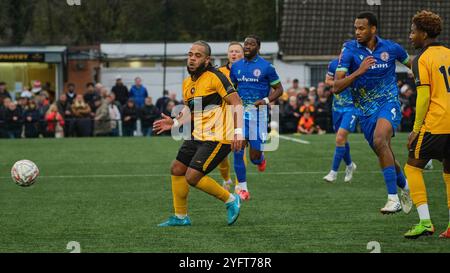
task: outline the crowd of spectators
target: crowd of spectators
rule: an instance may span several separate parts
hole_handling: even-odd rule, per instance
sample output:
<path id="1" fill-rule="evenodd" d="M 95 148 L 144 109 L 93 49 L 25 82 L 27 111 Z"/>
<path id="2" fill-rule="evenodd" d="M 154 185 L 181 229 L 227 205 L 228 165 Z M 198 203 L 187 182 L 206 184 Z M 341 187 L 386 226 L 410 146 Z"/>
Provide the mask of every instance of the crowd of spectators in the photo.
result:
<path id="1" fill-rule="evenodd" d="M 170 115 L 173 107 L 179 103 L 176 99 L 176 94 L 171 94 L 166 90 L 155 106 L 147 90 L 138 76 L 135 80 L 135 84 L 129 89 L 124 84 L 119 75 L 114 86 L 110 91 L 100 83 L 87 83 L 83 94 L 76 94 L 74 84 L 68 83 L 66 92 L 60 94 L 58 98 L 53 100 L 47 91 L 37 86 L 23 91 L 14 102 L 4 82 L 0 82 L 0 138 L 77 137 L 104 136 L 135 136 L 140 132 L 145 136 L 153 135 L 152 127 L 155 120 L 159 119 L 162 112 Z"/>
<path id="2" fill-rule="evenodd" d="M 170 116 L 173 108 L 180 103 L 177 99 L 175 94 L 165 90 L 162 97 L 154 103 L 140 77 L 135 78 L 135 83 L 129 90 L 118 75 L 115 85 L 110 91 L 100 83 L 86 83 L 84 94 L 76 94 L 74 84 L 69 83 L 65 92 L 55 100 L 46 89 L 41 87 L 39 82 L 34 82 L 33 87 L 23 91 L 14 103 L 5 83 L 0 81 L 0 138 L 74 137 L 105 136 L 135 136 L 139 132 L 144 136 L 153 136 L 153 122 L 161 117 L 161 113 Z M 330 87 L 321 82 L 315 87 L 300 87 L 299 82 L 296 78 L 290 88 L 286 89 L 278 101 L 280 120 L 279 129 L 281 133 L 320 134 L 333 133 L 332 122 L 332 102 L 333 96 Z M 402 114 L 400 131 L 407 132 L 411 131 L 414 123 L 416 93 L 413 76 L 409 74 L 404 80 L 399 80 L 398 83 Z"/>

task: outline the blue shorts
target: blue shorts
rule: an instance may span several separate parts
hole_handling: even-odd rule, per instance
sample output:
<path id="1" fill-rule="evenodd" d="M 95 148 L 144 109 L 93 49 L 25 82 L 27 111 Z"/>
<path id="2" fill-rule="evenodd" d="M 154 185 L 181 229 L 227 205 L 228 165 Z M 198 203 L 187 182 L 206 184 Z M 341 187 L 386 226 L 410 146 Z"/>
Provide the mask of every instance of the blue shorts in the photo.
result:
<path id="1" fill-rule="evenodd" d="M 261 151 L 263 150 L 263 144 L 267 141 L 268 137 L 267 120 L 255 121 L 257 120 L 249 120 L 245 119 L 244 133 L 245 139 L 249 142 L 250 148 L 254 150 Z"/>
<path id="2" fill-rule="evenodd" d="M 374 149 L 373 141 L 374 133 L 378 119 L 386 119 L 391 123 L 393 131 L 393 136 L 395 136 L 395 132 L 397 128 L 400 124 L 402 116 L 400 108 L 400 102 L 391 102 L 386 104 L 376 112 L 370 116 L 363 116 L 359 117 L 359 122 L 361 126 L 361 129 L 365 137 L 372 149 Z"/>
<path id="3" fill-rule="evenodd" d="M 356 111 L 349 111 L 341 112 L 333 111 L 332 115 L 333 117 L 333 127 L 336 133 L 337 133 L 340 128 L 347 130 L 349 132 L 354 132 L 356 127 L 357 120 L 357 116 L 355 112 Z"/>

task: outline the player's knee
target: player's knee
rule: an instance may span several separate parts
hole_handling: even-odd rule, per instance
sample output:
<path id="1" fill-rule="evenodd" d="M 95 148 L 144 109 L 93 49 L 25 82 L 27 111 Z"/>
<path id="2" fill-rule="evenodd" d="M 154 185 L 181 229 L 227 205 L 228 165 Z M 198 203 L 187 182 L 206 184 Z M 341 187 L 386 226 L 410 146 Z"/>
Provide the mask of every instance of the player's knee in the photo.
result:
<path id="1" fill-rule="evenodd" d="M 336 139 L 336 145 L 339 146 L 345 146 L 347 140 L 345 136 L 341 134 L 337 134 Z"/>
<path id="2" fill-rule="evenodd" d="M 203 176 L 193 172 L 188 171 L 185 176 L 186 180 L 187 180 L 188 184 L 194 187 L 196 186 Z"/>
<path id="3" fill-rule="evenodd" d="M 188 169 L 184 165 L 177 161 L 174 161 L 171 166 L 171 175 L 176 176 L 184 176 L 186 173 L 186 169 Z"/>

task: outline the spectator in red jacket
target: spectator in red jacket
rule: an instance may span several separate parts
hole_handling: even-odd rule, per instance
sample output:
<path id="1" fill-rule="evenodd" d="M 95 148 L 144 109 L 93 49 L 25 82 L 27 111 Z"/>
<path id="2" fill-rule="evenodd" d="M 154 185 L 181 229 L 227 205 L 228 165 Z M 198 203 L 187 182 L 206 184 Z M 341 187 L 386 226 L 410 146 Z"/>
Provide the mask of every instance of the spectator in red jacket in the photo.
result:
<path id="1" fill-rule="evenodd" d="M 57 131 L 58 133 L 62 131 L 63 131 L 64 124 L 64 120 L 62 116 L 58 111 L 58 108 L 56 104 L 52 104 L 46 114 L 45 119 L 47 123 L 46 133 L 45 137 L 52 138 L 54 138 Z"/>

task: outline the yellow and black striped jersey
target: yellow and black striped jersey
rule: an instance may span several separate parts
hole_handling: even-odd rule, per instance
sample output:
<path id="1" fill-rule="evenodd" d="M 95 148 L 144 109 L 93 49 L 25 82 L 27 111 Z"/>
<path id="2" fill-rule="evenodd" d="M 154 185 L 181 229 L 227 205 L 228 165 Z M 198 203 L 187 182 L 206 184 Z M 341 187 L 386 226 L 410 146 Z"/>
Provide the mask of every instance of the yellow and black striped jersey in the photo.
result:
<path id="1" fill-rule="evenodd" d="M 183 98 L 185 103 L 189 108 L 193 117 L 193 129 L 192 134 L 194 139 L 204 141 L 217 141 L 226 144 L 230 144 L 234 137 L 234 122 L 226 103 L 223 99 L 236 91 L 225 75 L 213 67 L 209 67 L 206 71 L 199 76 L 195 81 L 190 77 L 186 78 L 183 82 Z"/>
<path id="2" fill-rule="evenodd" d="M 437 43 L 433 43 L 422 50 L 418 55 L 413 62 L 413 71 L 416 83 L 417 86 L 426 85 L 430 86 L 430 103 L 429 108 L 426 114 L 423 127 L 425 131 L 434 134 L 450 134 L 450 53 L 450 49 L 447 48 Z"/>

